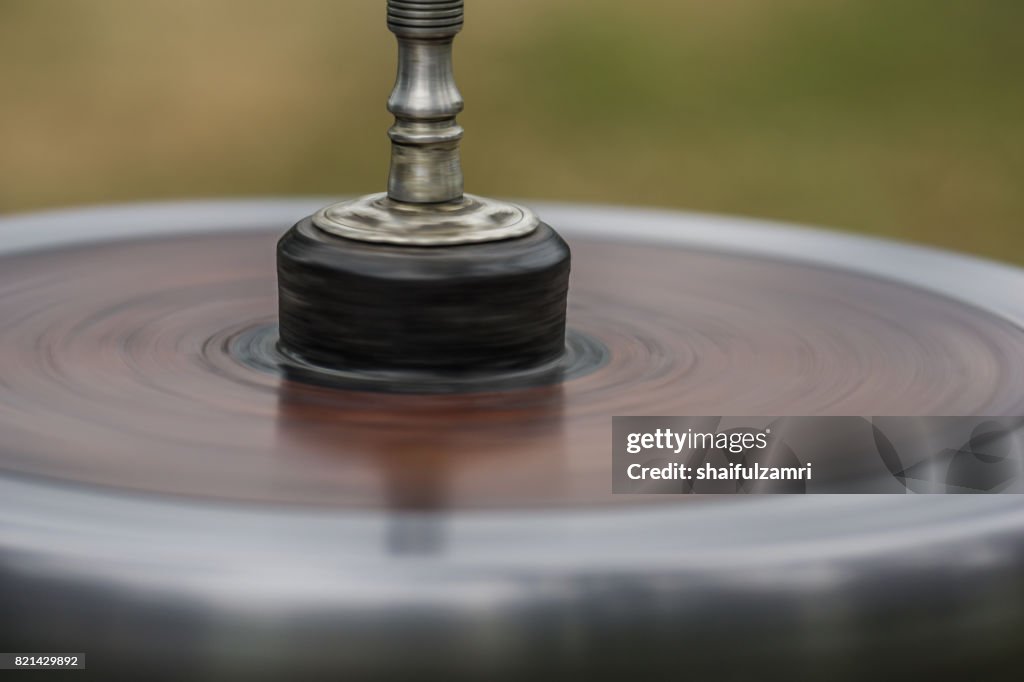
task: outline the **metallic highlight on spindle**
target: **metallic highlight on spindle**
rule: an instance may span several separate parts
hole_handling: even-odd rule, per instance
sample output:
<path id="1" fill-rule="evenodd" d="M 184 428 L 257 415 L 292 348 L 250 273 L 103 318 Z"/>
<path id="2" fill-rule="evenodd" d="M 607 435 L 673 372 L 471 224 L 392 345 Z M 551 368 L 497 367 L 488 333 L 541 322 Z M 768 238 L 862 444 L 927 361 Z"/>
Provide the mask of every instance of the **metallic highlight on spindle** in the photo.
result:
<path id="1" fill-rule="evenodd" d="M 398 41 L 398 75 L 387 107 L 396 119 L 388 134 L 393 146 L 387 193 L 371 195 L 325 208 L 314 216 L 314 224 L 320 229 L 339 236 L 362 241 L 428 246 L 486 242 L 524 236 L 536 230 L 540 222 L 532 212 L 520 206 L 465 194 L 459 147 L 464 133 L 456 118 L 463 108 L 463 100 L 455 82 L 452 57 L 453 40 L 464 24 L 464 0 L 387 0 L 387 22 Z"/>
<path id="2" fill-rule="evenodd" d="M 464 132 L 455 119 L 463 108 L 463 100 L 455 83 L 452 61 L 453 39 L 463 24 L 463 2 L 446 0 L 399 1 L 388 0 L 388 27 L 397 36 L 399 45 L 398 72 L 395 88 L 388 102 L 388 109 L 395 117 L 395 123 L 389 132 L 392 143 L 392 158 L 388 194 L 392 200 L 411 203 L 437 203 L 459 201 L 463 196 L 463 178 L 458 147 Z"/>

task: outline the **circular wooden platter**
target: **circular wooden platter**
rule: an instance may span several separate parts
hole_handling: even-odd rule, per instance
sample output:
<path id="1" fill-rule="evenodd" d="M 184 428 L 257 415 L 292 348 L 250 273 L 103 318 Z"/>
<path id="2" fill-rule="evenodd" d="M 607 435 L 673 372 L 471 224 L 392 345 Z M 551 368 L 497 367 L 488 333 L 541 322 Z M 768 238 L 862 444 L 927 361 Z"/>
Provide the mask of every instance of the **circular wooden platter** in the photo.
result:
<path id="1" fill-rule="evenodd" d="M 1024 413 L 1024 336 L 1011 320 L 925 289 L 819 265 L 667 245 L 619 242 L 569 233 L 574 255 L 569 327 L 601 347 L 563 383 L 518 390 L 481 390 L 457 395 L 402 395 L 326 388 L 284 379 L 271 363 L 246 358 L 242 341 L 255 334 L 273 336 L 276 311 L 274 246 L 283 226 L 255 221 L 251 230 L 194 234 L 95 243 L 6 255 L 0 268 L 0 344 L 7 368 L 0 394 L 1 470 L 40 478 L 202 499 L 340 507 L 421 509 L 558 507 L 638 501 L 610 495 L 610 417 L 614 415 L 904 415 Z M 86 233 L 99 227 L 85 219 L 80 227 Z"/>

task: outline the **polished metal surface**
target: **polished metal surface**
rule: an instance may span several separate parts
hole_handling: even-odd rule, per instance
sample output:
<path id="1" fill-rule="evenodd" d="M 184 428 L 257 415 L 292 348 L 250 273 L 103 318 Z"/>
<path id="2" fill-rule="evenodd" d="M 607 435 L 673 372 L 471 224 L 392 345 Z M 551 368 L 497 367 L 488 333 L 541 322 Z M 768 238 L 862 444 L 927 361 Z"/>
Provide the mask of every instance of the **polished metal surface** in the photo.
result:
<path id="1" fill-rule="evenodd" d="M 396 119 L 388 134 L 393 144 L 387 195 L 373 195 L 327 207 L 315 215 L 314 224 L 331 234 L 364 241 L 424 246 L 438 246 L 499 240 L 523 236 L 535 230 L 539 222 L 529 209 L 465 194 L 459 147 L 464 131 L 455 118 L 463 110 L 463 99 L 455 83 L 452 61 L 453 39 L 463 26 L 463 0 L 388 0 L 388 26 L 398 39 L 398 72 L 395 86 L 387 107 Z"/>
<path id="2" fill-rule="evenodd" d="M 458 201 L 463 193 L 463 178 L 459 149 L 463 131 L 455 119 L 463 108 L 463 99 L 455 83 L 452 60 L 453 38 L 462 26 L 462 2 L 427 2 L 411 3 L 388 0 L 388 26 L 398 39 L 398 73 L 396 83 L 388 102 L 388 109 L 395 117 L 395 122 L 389 133 L 392 143 L 392 159 L 388 195 L 396 201 L 424 204 Z"/>
<path id="3" fill-rule="evenodd" d="M 458 200 L 439 204 L 417 204 L 397 201 L 382 193 L 328 206 L 315 214 L 314 222 L 319 228 L 336 235 L 361 241 L 426 246 L 438 246 L 485 242 L 524 236 L 534 231 L 540 223 L 534 212 L 521 206 L 466 194 Z"/>

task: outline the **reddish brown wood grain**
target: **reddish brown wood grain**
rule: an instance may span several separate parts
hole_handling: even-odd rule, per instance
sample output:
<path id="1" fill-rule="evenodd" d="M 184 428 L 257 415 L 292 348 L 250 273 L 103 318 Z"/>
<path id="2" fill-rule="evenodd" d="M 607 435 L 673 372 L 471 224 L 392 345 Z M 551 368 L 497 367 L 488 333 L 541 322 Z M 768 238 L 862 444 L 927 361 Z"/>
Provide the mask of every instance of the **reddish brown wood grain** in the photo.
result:
<path id="1" fill-rule="evenodd" d="M 447 397 L 341 391 L 293 383 L 241 363 L 228 350 L 232 337 L 275 318 L 274 233 L 258 232 L 102 245 L 0 258 L 0 470 L 83 484 L 199 498 L 267 503 L 416 509 L 533 507 L 636 502 L 609 494 L 611 415 L 854 415 L 1019 414 L 1024 412 L 1024 333 L 999 318 L 911 287 L 808 266 L 658 247 L 569 240 L 575 255 L 569 325 L 600 339 L 612 353 L 606 367 L 560 386 Z"/>

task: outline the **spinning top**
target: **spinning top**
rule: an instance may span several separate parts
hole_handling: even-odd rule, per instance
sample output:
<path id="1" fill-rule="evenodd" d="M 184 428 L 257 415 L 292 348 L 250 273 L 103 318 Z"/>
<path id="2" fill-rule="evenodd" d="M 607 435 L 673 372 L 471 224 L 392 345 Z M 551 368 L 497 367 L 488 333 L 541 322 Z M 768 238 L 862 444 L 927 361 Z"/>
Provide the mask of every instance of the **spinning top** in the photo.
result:
<path id="1" fill-rule="evenodd" d="M 452 44 L 463 23 L 463 2 L 388 0 L 388 26 L 399 40 L 398 77 L 387 107 L 396 119 L 389 133 L 393 145 L 388 191 L 333 205 L 298 223 L 278 245 L 281 351 L 307 376 L 346 378 L 350 382 L 384 377 L 393 390 L 403 384 L 415 389 L 485 379 L 493 383 L 555 380 L 562 368 L 570 255 L 564 240 L 526 208 L 464 193 L 459 147 L 464 132 L 455 119 L 464 106 L 452 71 Z"/>

